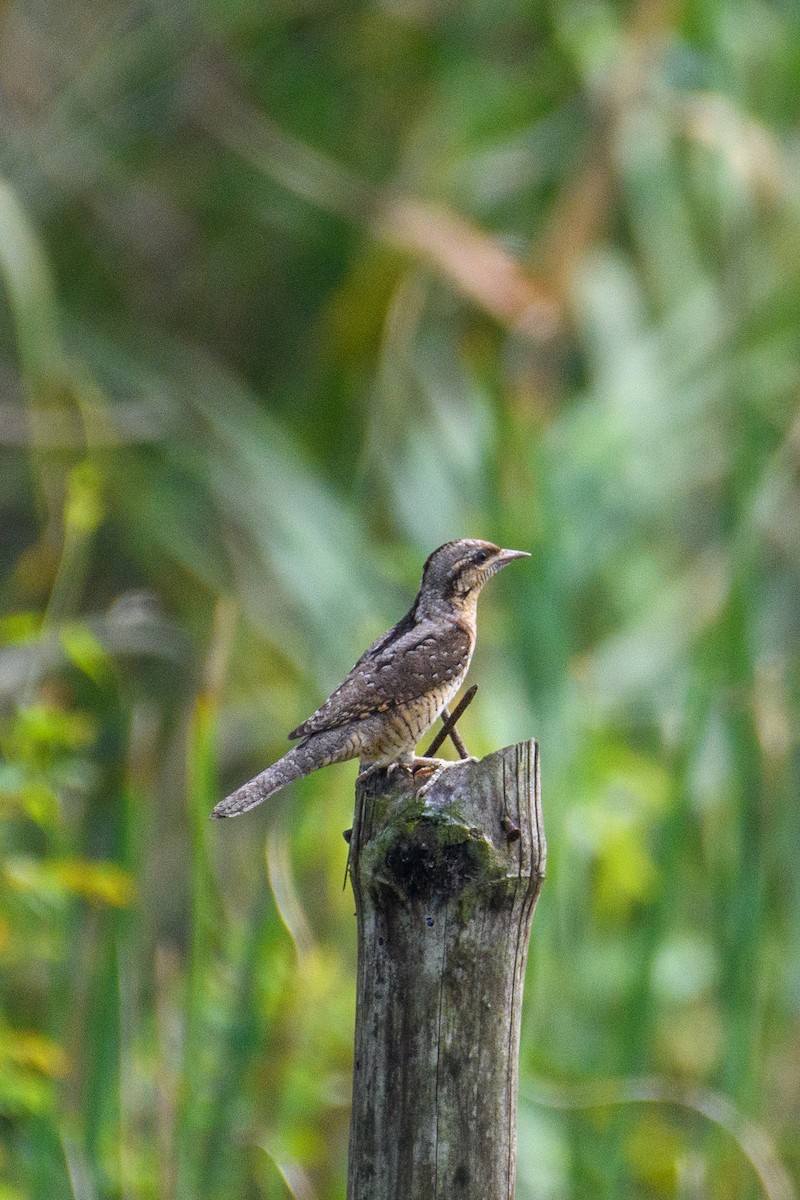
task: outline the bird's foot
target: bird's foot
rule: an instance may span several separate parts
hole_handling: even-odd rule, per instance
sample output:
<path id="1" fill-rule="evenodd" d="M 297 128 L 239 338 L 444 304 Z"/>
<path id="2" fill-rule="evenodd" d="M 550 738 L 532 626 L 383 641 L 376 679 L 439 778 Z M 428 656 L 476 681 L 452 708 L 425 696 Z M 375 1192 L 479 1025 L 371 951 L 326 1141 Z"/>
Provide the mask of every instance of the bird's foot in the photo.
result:
<path id="1" fill-rule="evenodd" d="M 449 760 L 442 759 L 425 755 L 427 756 L 415 756 L 409 765 L 413 776 L 423 775 L 437 771 L 442 769 L 449 764 Z"/>
<path id="2" fill-rule="evenodd" d="M 444 769 L 452 767 L 468 762 L 476 763 L 480 760 L 477 757 L 469 755 L 464 759 L 442 759 L 428 756 L 415 758 L 412 765 L 412 770 L 414 775 L 427 770 Z"/>
<path id="3" fill-rule="evenodd" d="M 417 792 L 417 797 L 424 797 L 445 771 L 466 761 L 478 762 L 477 759 L 470 757 L 469 759 L 445 760 L 434 758 L 419 758 L 414 760 L 413 770 L 414 778 L 428 774 L 430 776 Z"/>
<path id="4" fill-rule="evenodd" d="M 385 764 L 373 763 L 360 770 L 356 779 L 356 784 L 361 785 L 378 772 L 385 769 Z"/>
<path id="5" fill-rule="evenodd" d="M 388 763 L 373 763 L 364 767 L 359 773 L 356 780 L 357 785 L 362 785 L 373 775 L 379 772 L 383 772 L 388 776 L 396 772 L 400 771 L 411 774 L 412 770 L 411 763 L 404 760 L 398 760 Z"/>

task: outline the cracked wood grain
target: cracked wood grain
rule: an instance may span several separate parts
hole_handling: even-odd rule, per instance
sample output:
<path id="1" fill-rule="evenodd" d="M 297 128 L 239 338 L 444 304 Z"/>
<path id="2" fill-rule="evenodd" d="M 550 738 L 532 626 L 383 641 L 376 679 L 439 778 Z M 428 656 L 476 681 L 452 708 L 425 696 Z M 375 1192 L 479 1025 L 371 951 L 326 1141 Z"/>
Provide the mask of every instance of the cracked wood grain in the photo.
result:
<path id="1" fill-rule="evenodd" d="M 500 750 L 479 762 L 454 763 L 424 791 L 424 780 L 401 773 L 373 773 L 358 787 L 351 847 L 351 870 L 358 926 L 358 978 L 348 1200 L 510 1200 L 514 1197 L 519 1043 L 523 984 L 532 916 L 544 875 L 546 851 L 540 804 L 538 745 L 532 741 Z"/>

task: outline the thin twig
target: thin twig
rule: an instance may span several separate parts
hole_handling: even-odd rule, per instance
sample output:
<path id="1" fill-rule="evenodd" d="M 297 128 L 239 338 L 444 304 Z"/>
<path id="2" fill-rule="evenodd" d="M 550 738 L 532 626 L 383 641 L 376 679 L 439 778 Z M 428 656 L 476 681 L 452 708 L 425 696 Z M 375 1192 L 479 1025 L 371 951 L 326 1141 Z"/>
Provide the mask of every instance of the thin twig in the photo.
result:
<path id="1" fill-rule="evenodd" d="M 466 759 L 470 757 L 462 740 L 455 727 L 458 721 L 473 699 L 477 691 L 477 685 L 473 685 L 466 692 L 451 715 L 447 707 L 443 708 L 441 715 L 443 722 L 443 726 L 426 751 L 424 757 L 432 757 L 445 740 L 449 736 L 461 759 Z"/>

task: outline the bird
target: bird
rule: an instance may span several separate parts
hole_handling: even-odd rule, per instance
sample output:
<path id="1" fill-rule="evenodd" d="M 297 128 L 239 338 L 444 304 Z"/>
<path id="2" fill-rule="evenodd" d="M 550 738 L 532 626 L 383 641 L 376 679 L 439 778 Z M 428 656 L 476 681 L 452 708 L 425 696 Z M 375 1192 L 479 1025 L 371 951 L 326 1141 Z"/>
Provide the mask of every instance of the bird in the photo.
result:
<path id="1" fill-rule="evenodd" d="M 271 797 L 288 784 L 326 766 L 358 757 L 361 773 L 392 765 L 411 770 L 429 763 L 441 768 L 441 760 L 415 758 L 415 746 L 460 688 L 470 664 L 476 640 L 477 601 L 482 588 L 491 577 L 514 560 L 530 556 L 527 552 L 502 548 L 480 539 L 459 539 L 440 545 L 425 561 L 419 590 L 407 615 L 369 647 L 343 681 L 317 711 L 287 736 L 298 743 L 283 757 L 216 805 L 210 816 L 215 820 L 240 815 Z"/>

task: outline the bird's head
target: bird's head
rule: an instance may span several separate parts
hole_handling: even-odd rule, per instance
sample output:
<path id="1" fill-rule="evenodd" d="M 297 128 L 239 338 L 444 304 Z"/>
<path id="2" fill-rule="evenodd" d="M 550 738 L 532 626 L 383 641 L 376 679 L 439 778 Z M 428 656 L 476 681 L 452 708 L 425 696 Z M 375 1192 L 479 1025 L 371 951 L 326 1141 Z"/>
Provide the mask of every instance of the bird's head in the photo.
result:
<path id="1" fill-rule="evenodd" d="M 527 552 L 501 548 L 487 541 L 472 539 L 463 539 L 446 543 L 433 551 L 425 563 L 417 604 L 423 612 L 433 612 L 443 604 L 453 607 L 466 609 L 473 607 L 482 588 L 489 578 L 515 559 L 529 556 Z"/>

